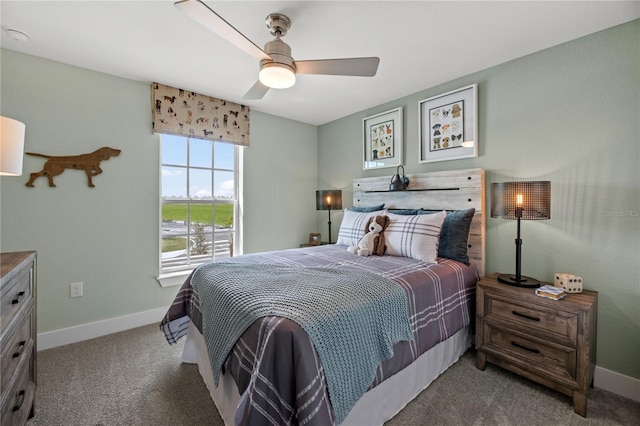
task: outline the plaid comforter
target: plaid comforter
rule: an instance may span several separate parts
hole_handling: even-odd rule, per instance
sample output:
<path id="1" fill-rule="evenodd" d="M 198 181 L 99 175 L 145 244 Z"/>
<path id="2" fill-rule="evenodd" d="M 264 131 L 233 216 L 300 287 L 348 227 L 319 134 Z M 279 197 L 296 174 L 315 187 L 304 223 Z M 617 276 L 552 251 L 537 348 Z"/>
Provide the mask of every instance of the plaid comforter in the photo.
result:
<path id="1" fill-rule="evenodd" d="M 361 257 L 348 253 L 345 246 L 325 245 L 315 247 L 253 254 L 222 260 L 223 262 L 256 263 L 312 267 L 332 267 L 349 270 L 375 272 L 398 283 L 406 292 L 409 308 L 409 314 L 414 340 L 395 343 L 394 357 L 378 365 L 372 388 L 414 361 L 423 353 L 471 323 L 473 316 L 475 284 L 478 279 L 476 269 L 448 259 L 439 259 L 439 263 L 430 265 L 408 258 L 388 256 Z M 236 424 L 245 425 L 333 425 L 335 419 L 327 391 L 324 371 L 309 336 L 295 322 L 279 317 L 264 317 L 251 325 L 236 343 L 223 366 L 224 373 L 233 376 L 242 397 L 236 413 Z M 202 316 L 199 296 L 191 286 L 189 277 L 181 288 L 160 325 L 169 343 L 174 343 L 187 332 L 189 320 L 202 332 Z"/>

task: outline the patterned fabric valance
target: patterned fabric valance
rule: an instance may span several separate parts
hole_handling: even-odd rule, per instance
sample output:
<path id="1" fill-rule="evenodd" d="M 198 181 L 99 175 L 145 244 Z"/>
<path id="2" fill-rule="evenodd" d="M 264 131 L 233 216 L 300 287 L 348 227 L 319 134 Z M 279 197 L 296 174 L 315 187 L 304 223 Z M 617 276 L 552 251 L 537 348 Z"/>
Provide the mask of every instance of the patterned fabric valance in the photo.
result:
<path id="1" fill-rule="evenodd" d="M 222 141 L 244 146 L 249 146 L 250 123 L 250 107 L 160 84 L 153 82 L 152 90 L 153 131 L 159 133 L 164 133 L 195 138 Z"/>

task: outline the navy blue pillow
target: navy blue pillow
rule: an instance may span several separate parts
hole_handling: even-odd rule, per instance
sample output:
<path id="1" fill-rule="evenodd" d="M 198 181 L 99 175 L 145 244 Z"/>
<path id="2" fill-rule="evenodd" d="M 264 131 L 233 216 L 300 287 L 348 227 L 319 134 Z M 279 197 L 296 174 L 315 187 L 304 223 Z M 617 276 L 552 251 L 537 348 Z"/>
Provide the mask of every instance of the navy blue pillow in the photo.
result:
<path id="1" fill-rule="evenodd" d="M 417 215 L 419 210 L 420 209 L 388 209 L 388 212 L 400 215 Z"/>
<path id="2" fill-rule="evenodd" d="M 456 260 L 469 266 L 469 259 L 467 253 L 467 244 L 470 227 L 475 211 L 474 207 L 466 210 L 449 211 L 443 223 L 441 231 L 439 243 L 438 256 Z M 440 212 L 442 210 L 424 210 L 420 209 L 417 214 L 431 214 Z"/>
<path id="3" fill-rule="evenodd" d="M 368 213 L 378 211 L 383 209 L 384 208 L 384 204 L 380 204 L 380 205 L 368 207 L 358 207 L 354 206 L 347 208 L 350 210 L 355 212 Z"/>

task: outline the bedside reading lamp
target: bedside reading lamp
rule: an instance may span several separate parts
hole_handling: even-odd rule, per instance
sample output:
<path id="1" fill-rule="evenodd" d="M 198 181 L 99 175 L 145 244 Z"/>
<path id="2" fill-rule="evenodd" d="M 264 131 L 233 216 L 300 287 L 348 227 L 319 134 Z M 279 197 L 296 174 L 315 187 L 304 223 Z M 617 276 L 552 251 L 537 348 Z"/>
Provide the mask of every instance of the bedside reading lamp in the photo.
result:
<path id="1" fill-rule="evenodd" d="M 22 176 L 23 157 L 25 130 L 25 124 L 16 120 L 2 116 L 0 119 L 0 176 Z"/>
<path id="2" fill-rule="evenodd" d="M 329 239 L 329 244 L 332 244 L 331 237 L 331 210 L 338 210 L 342 209 L 342 190 L 320 190 L 316 192 L 316 210 L 328 210 L 329 220 L 328 219 Z"/>
<path id="3" fill-rule="evenodd" d="M 491 201 L 491 217 L 498 217 L 517 220 L 516 257 L 516 266 L 515 275 L 509 274 L 500 274 L 497 279 L 503 283 L 515 286 L 532 288 L 540 286 L 540 281 L 521 275 L 521 252 L 522 240 L 520 236 L 520 220 L 543 220 L 550 219 L 550 212 L 551 186 L 550 181 L 518 181 L 513 182 L 493 183 Z"/>

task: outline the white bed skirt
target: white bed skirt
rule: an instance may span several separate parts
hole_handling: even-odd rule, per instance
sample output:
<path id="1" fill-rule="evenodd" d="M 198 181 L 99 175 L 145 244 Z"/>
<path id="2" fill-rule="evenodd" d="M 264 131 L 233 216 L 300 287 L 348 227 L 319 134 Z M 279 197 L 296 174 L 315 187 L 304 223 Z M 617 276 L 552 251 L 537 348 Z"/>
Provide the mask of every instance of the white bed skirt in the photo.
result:
<path id="1" fill-rule="evenodd" d="M 393 417 L 400 411 L 436 378 L 459 359 L 472 344 L 472 334 L 469 327 L 465 327 L 447 340 L 438 344 L 422 355 L 413 363 L 374 388 L 365 393 L 352 409 L 341 425 L 381 425 Z M 203 337 L 194 325 L 190 323 L 182 358 L 183 362 L 198 364 L 200 373 L 226 426 L 234 426 L 235 413 L 240 397 L 235 381 L 228 375 L 221 375 L 218 387 L 214 388 L 212 371 L 207 352 L 206 345 Z"/>

